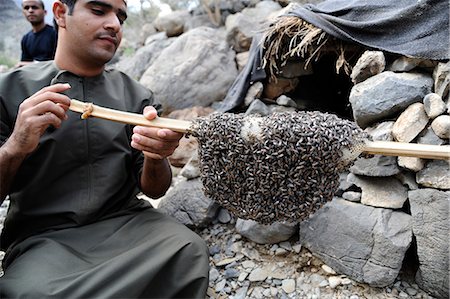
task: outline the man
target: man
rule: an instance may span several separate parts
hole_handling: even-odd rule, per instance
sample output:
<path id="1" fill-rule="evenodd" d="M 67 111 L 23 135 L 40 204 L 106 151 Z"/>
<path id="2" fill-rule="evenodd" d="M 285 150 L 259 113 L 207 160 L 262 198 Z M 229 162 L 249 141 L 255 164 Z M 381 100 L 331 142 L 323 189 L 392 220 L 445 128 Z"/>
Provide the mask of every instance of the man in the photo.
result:
<path id="1" fill-rule="evenodd" d="M 57 41 L 57 35 L 55 29 L 51 26 L 45 23 L 45 17 L 47 13 L 44 4 L 42 0 L 24 0 L 22 3 L 22 8 L 24 16 L 32 24 L 32 30 L 23 36 L 21 43 L 22 53 L 20 62 L 15 66 L 18 67 L 37 61 L 42 61 L 51 60 L 54 58 Z"/>
<path id="2" fill-rule="evenodd" d="M 71 98 L 136 113 L 142 112 L 147 119 L 156 118 L 151 92 L 121 72 L 105 69 L 105 65 L 113 56 L 122 38 L 122 25 L 126 18 L 126 3 L 122 0 L 57 0 L 53 5 L 53 12 L 58 28 L 58 44 L 54 60 L 25 66 L 0 76 L 0 198 L 2 202 L 9 194 L 10 205 L 1 237 L 1 248 L 7 252 L 3 261 L 4 276 L 0 278 L 0 298 L 205 298 L 208 281 L 208 251 L 204 241 L 189 229 L 151 207 L 149 203 L 136 197 L 140 191 L 153 198 L 161 196 L 169 187 L 172 175 L 166 157 L 173 153 L 182 135 L 171 130 L 127 125 L 96 118 L 80 119 L 80 115 L 68 110 Z"/>

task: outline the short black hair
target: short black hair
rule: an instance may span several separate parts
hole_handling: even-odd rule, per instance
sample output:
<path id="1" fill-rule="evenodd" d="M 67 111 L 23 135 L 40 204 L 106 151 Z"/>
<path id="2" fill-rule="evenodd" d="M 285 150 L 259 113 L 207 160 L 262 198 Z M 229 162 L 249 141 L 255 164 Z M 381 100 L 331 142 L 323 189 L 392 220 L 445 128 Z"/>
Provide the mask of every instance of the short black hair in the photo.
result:
<path id="1" fill-rule="evenodd" d="M 66 4 L 69 8 L 69 15 L 73 13 L 74 7 L 77 0 L 61 0 L 62 3 Z"/>
<path id="2" fill-rule="evenodd" d="M 45 10 L 45 6 L 43 0 L 37 0 L 40 4 L 43 10 Z M 23 0 L 22 3 L 23 5 Z"/>

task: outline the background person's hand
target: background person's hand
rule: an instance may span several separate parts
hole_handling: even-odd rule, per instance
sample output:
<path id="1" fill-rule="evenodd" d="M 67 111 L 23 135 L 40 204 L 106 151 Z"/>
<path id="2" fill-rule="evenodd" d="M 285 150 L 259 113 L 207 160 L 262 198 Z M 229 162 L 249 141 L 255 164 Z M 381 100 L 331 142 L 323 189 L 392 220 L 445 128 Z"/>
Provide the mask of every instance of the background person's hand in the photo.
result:
<path id="1" fill-rule="evenodd" d="M 140 126 L 134 127 L 131 143 L 131 146 L 136 149 L 142 151 L 147 158 L 159 160 L 163 159 L 171 155 L 179 145 L 179 140 L 183 137 L 183 133 L 175 132 L 169 129 L 164 129 Z M 143 114 L 147 119 L 151 120 L 157 117 L 157 112 L 155 108 L 151 106 L 146 106 L 144 110 Z"/>
<path id="2" fill-rule="evenodd" d="M 19 68 L 26 65 L 33 63 L 35 62 L 31 61 L 20 61 L 13 67 L 15 68 Z"/>
<path id="3" fill-rule="evenodd" d="M 34 94 L 25 100 L 20 104 L 17 117 L 13 131 L 7 142 L 9 147 L 9 152 L 13 154 L 26 155 L 34 151 L 38 146 L 40 138 L 48 127 L 52 126 L 56 128 L 60 127 L 62 122 L 67 118 L 66 112 L 70 105 L 70 99 L 65 95 L 60 93 L 70 88 L 70 84 L 57 84 L 45 87 Z"/>

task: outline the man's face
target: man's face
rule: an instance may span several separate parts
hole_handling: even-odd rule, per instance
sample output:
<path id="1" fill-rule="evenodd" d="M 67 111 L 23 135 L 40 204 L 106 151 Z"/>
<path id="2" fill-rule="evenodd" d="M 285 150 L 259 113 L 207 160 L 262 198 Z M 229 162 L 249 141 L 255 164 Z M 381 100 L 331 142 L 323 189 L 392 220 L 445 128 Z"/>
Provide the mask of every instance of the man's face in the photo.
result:
<path id="1" fill-rule="evenodd" d="M 122 39 L 122 27 L 123 23 L 127 17 L 126 12 L 126 3 L 122 0 L 77 0 L 72 14 L 66 14 L 66 35 L 72 45 L 74 45 L 73 49 L 78 52 L 78 56 L 84 60 L 88 59 L 94 63 L 105 63 L 113 57 Z M 86 51 L 79 51 L 81 47 Z"/>
<path id="2" fill-rule="evenodd" d="M 24 0 L 22 3 L 22 11 L 27 20 L 33 25 L 37 25 L 43 23 L 45 18 L 46 12 L 43 8 L 41 2 L 34 0 Z"/>

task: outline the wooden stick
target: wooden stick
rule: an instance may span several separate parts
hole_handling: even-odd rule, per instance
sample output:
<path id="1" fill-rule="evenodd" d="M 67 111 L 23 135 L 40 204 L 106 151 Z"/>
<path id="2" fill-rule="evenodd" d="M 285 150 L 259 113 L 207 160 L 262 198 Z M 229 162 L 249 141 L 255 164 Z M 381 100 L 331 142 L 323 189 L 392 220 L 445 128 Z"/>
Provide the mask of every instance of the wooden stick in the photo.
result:
<path id="1" fill-rule="evenodd" d="M 158 117 L 153 120 L 148 120 L 142 114 L 131 113 L 103 107 L 87 103 L 72 99 L 69 109 L 75 112 L 82 113 L 87 113 L 91 116 L 127 124 L 164 128 L 183 133 L 192 133 L 192 124 L 190 121 L 180 120 Z M 435 159 L 450 160 L 450 146 L 445 146 L 421 144 L 382 141 L 367 141 L 361 151 L 370 154 L 379 154 L 389 156 L 404 156 L 428 159 Z"/>
<path id="2" fill-rule="evenodd" d="M 89 103 L 87 103 L 72 99 L 69 109 L 75 112 L 82 113 L 88 112 L 88 110 L 92 110 L 88 114 L 88 116 L 96 117 L 108 120 L 134 125 L 147 126 L 151 127 L 164 128 L 183 133 L 189 133 L 191 132 L 190 128 L 192 123 L 188 121 L 157 117 L 155 119 L 151 120 L 146 119 L 142 114 L 131 113 L 103 107 Z"/>
<path id="3" fill-rule="evenodd" d="M 394 142 L 384 141 L 367 141 L 363 148 L 363 152 L 370 154 L 379 154 L 387 156 L 401 156 L 414 157 L 428 159 L 435 159 L 450 160 L 450 146 L 444 146 L 423 144 L 409 143 Z"/>

